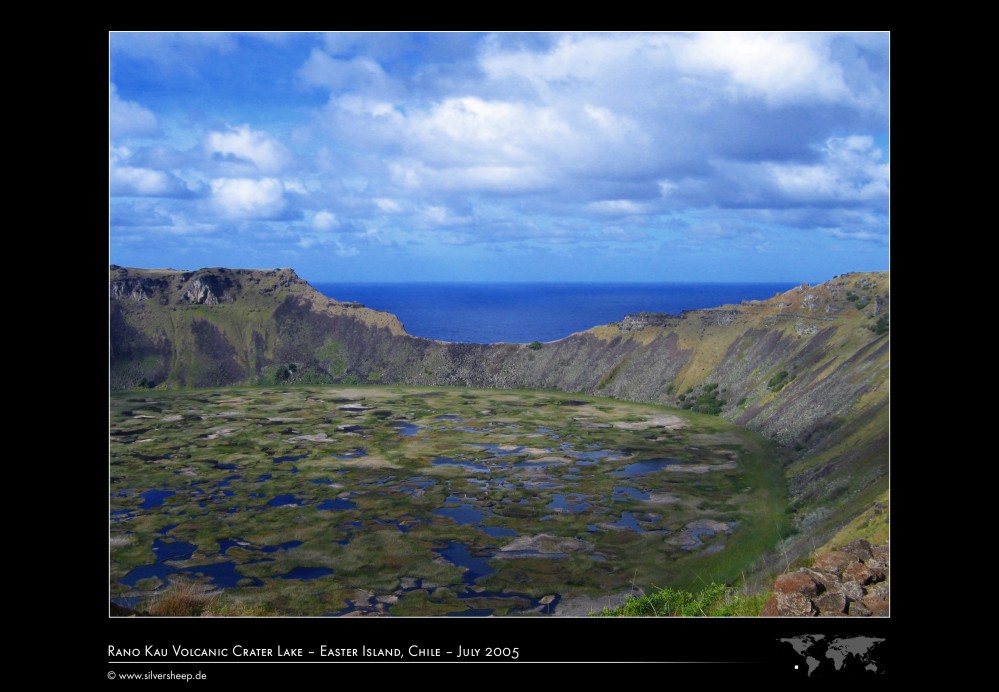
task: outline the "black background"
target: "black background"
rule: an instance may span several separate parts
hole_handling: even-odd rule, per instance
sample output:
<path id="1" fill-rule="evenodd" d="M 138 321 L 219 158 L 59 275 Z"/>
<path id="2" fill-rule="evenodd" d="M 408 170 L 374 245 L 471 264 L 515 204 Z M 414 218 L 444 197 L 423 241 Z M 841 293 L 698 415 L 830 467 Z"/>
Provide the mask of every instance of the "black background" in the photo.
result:
<path id="1" fill-rule="evenodd" d="M 866 671 L 862 662 L 851 656 L 839 672 L 823 654 L 825 646 L 820 642 L 815 652 L 821 663 L 810 678 L 883 680 L 890 667 L 891 618 L 557 618 L 553 617 L 479 618 L 402 618 L 380 617 L 340 618 L 108 618 L 109 635 L 100 648 L 102 656 L 109 646 L 141 649 L 142 657 L 108 658 L 107 670 L 116 674 L 146 672 L 204 673 L 208 684 L 242 680 L 254 682 L 277 681 L 292 675 L 325 674 L 318 667 L 365 661 L 365 657 L 320 658 L 320 645 L 336 648 L 402 649 L 404 659 L 368 658 L 366 662 L 470 662 L 469 657 L 456 658 L 457 647 L 482 650 L 471 662 L 510 662 L 506 659 L 485 656 L 487 647 L 518 648 L 516 663 L 658 662 L 667 678 L 710 675 L 710 679 L 808 680 L 804 659 L 788 644 L 776 640 L 806 634 L 823 634 L 825 638 L 867 636 L 885 639 L 870 649 L 870 658 L 878 665 L 878 672 Z M 173 656 L 172 646 L 226 648 L 230 653 L 226 658 L 183 659 Z M 237 658 L 230 652 L 235 647 L 272 649 L 271 657 Z M 412 644 L 425 649 L 441 648 L 442 658 L 413 658 L 406 654 Z M 277 648 L 303 648 L 302 658 L 278 657 Z M 170 651 L 166 658 L 144 656 L 146 646 Z"/>

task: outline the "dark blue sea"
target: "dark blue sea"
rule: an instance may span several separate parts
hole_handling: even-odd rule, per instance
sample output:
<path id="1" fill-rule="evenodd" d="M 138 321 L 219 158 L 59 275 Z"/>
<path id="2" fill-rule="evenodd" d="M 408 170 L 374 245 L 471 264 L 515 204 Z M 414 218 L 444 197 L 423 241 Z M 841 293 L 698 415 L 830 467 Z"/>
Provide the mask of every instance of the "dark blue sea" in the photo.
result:
<path id="1" fill-rule="evenodd" d="M 328 297 L 342 301 L 358 301 L 370 308 L 390 312 L 398 316 L 409 334 L 443 341 L 478 343 L 552 341 L 595 326 L 619 321 L 627 314 L 645 311 L 677 314 L 683 311 L 769 298 L 796 286 L 792 283 L 672 283 L 655 284 L 511 283 L 500 284 L 436 283 L 388 284 L 364 283 L 313 283 L 314 287 Z"/>

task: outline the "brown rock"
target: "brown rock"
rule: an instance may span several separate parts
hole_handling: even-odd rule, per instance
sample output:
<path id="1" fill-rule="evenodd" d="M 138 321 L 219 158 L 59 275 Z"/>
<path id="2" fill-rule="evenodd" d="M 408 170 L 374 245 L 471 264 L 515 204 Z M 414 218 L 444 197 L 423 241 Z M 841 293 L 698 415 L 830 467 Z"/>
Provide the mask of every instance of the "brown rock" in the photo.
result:
<path id="1" fill-rule="evenodd" d="M 882 561 L 873 557 L 865 561 L 865 564 L 873 570 L 875 569 L 884 570 L 886 566 Z"/>
<path id="2" fill-rule="evenodd" d="M 860 601 L 865 594 L 863 587 L 857 583 L 852 581 L 841 583 L 836 590 L 844 594 L 849 600 Z"/>
<path id="3" fill-rule="evenodd" d="M 842 574 L 844 581 L 852 581 L 862 585 L 870 583 L 875 580 L 875 575 L 872 570 L 862 563 L 858 562 L 849 565 L 843 570 Z"/>
<path id="4" fill-rule="evenodd" d="M 887 583 L 878 583 L 870 586 L 865 590 L 867 595 L 877 596 L 878 597 L 887 600 L 889 599 L 889 587 Z"/>
<path id="5" fill-rule="evenodd" d="M 858 561 L 864 561 L 872 557 L 871 546 L 869 541 L 862 539 L 855 539 L 840 549 L 840 552 L 846 553 L 855 556 Z"/>
<path id="6" fill-rule="evenodd" d="M 849 601 L 847 608 L 847 613 L 852 616 L 869 616 L 872 614 L 870 610 L 863 606 L 863 604 L 857 601 Z"/>
<path id="7" fill-rule="evenodd" d="M 838 585 L 838 580 L 836 575 L 826 572 L 822 572 L 808 568 L 801 568 L 800 571 L 808 575 L 825 590 L 829 590 Z"/>
<path id="8" fill-rule="evenodd" d="M 873 558 L 878 560 L 888 566 L 889 560 L 889 548 L 887 544 L 883 545 L 873 546 L 871 550 Z"/>
<path id="9" fill-rule="evenodd" d="M 799 593 L 777 593 L 776 596 L 778 614 L 782 616 L 810 616 L 816 614 L 811 601 L 807 596 Z"/>
<path id="10" fill-rule="evenodd" d="M 788 594 L 795 593 L 810 596 L 818 593 L 820 586 L 809 575 L 803 572 L 794 572 L 796 573 L 783 574 L 778 577 L 774 585 L 774 591 L 779 594 Z"/>
<path id="11" fill-rule="evenodd" d="M 832 551 L 818 556 L 813 563 L 812 568 L 818 571 L 826 572 L 838 575 L 847 567 L 852 564 L 859 562 L 857 558 L 850 554 L 837 551 Z"/>
<path id="12" fill-rule="evenodd" d="M 863 600 L 863 605 L 870 611 L 873 616 L 889 616 L 889 601 L 878 596 L 872 595 L 868 595 Z"/>
<path id="13" fill-rule="evenodd" d="M 847 603 L 847 597 L 841 592 L 828 592 L 814 600 L 814 606 L 819 610 L 821 615 L 845 614 Z"/>
<path id="14" fill-rule="evenodd" d="M 538 602 L 542 605 L 547 605 L 551 603 L 555 600 L 556 596 L 553 594 L 549 594 L 540 598 Z"/>
<path id="15" fill-rule="evenodd" d="M 773 617 L 779 615 L 776 596 L 772 595 L 765 603 L 760 613 L 760 616 L 767 617 Z"/>

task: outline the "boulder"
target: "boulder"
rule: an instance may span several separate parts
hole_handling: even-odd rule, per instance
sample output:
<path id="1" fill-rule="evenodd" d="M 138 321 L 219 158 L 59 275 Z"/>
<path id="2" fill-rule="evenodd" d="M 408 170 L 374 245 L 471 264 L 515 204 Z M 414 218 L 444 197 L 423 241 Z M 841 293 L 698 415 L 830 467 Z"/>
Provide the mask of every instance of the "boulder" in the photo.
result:
<path id="1" fill-rule="evenodd" d="M 848 581 L 841 584 L 837 590 L 845 595 L 848 599 L 858 601 L 862 599 L 865 594 L 863 587 L 857 583 L 852 581 Z"/>
<path id="2" fill-rule="evenodd" d="M 872 557 L 871 548 L 869 541 L 862 539 L 856 539 L 841 548 L 840 552 L 846 553 L 855 556 L 858 561 L 864 561 Z"/>
<path id="3" fill-rule="evenodd" d="M 876 595 L 869 595 L 864 597 L 862 602 L 864 607 L 868 609 L 873 616 L 889 616 L 889 601 Z"/>
<path id="4" fill-rule="evenodd" d="M 811 616 L 815 614 L 815 610 L 810 599 L 805 595 L 798 593 L 777 593 L 776 596 L 778 616 Z"/>
<path id="5" fill-rule="evenodd" d="M 889 562 L 889 548 L 888 544 L 874 546 L 871 550 L 872 557 L 878 560 L 887 566 Z"/>
<path id="6" fill-rule="evenodd" d="M 851 581 L 863 585 L 875 581 L 875 575 L 873 571 L 863 563 L 858 562 L 848 565 L 843 571 L 842 576 L 844 581 Z"/>
<path id="7" fill-rule="evenodd" d="M 826 572 L 838 575 L 851 564 L 860 562 L 854 555 L 838 551 L 832 551 L 818 556 L 813 563 L 812 568 L 818 571 Z"/>
<path id="8" fill-rule="evenodd" d="M 814 606 L 819 610 L 821 615 L 845 614 L 847 605 L 847 597 L 841 592 L 826 592 L 814 600 Z"/>
<path id="9" fill-rule="evenodd" d="M 877 583 L 870 586 L 866 589 L 866 593 L 886 600 L 889 600 L 889 587 L 887 583 L 881 582 L 883 583 Z"/>
<path id="10" fill-rule="evenodd" d="M 836 576 L 827 572 L 822 572 L 808 568 L 802 568 L 798 571 L 805 573 L 816 582 L 825 590 L 830 590 L 839 585 L 839 581 Z"/>
<path id="11" fill-rule="evenodd" d="M 774 586 L 774 591 L 778 594 L 786 594 L 795 593 L 810 596 L 816 595 L 820 589 L 819 584 L 810 576 L 803 572 L 796 572 L 794 573 L 782 574 L 777 579 Z"/>
<path id="12" fill-rule="evenodd" d="M 867 608 L 859 601 L 849 601 L 847 608 L 847 613 L 852 616 L 859 616 L 866 617 L 871 615 L 872 611 Z"/>

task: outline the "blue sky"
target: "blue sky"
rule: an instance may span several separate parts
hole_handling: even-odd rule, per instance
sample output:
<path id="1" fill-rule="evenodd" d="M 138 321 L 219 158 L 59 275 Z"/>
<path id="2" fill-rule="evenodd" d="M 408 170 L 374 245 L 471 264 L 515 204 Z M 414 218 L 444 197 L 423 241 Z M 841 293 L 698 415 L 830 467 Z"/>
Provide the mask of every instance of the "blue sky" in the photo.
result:
<path id="1" fill-rule="evenodd" d="M 142 267 L 291 267 L 310 281 L 822 281 L 844 272 L 888 269 L 889 127 L 889 42 L 887 33 L 719 33 L 500 33 L 340 33 L 325 34 L 109 33 L 109 262 Z"/>

